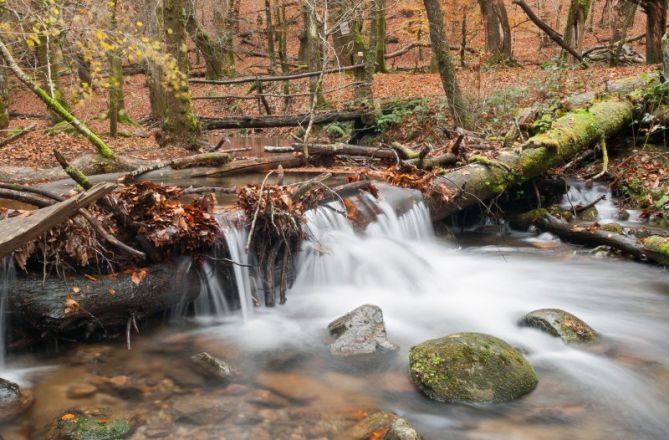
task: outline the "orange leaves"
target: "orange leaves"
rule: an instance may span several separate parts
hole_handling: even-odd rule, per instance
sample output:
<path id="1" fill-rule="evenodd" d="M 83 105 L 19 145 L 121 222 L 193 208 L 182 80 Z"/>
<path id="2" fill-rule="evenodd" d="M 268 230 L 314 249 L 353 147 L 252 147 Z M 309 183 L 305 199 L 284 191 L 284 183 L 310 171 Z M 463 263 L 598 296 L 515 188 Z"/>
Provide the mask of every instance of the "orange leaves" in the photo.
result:
<path id="1" fill-rule="evenodd" d="M 64 314 L 66 315 L 75 312 L 79 311 L 81 308 L 79 304 L 76 300 L 74 300 L 71 294 L 68 294 L 66 298 L 65 303 Z"/>
<path id="2" fill-rule="evenodd" d="M 140 270 L 134 271 L 131 275 L 131 282 L 138 286 L 145 277 L 147 273 L 146 270 L 142 269 Z"/>
<path id="3" fill-rule="evenodd" d="M 64 421 L 72 421 L 76 419 L 76 415 L 71 413 L 67 413 L 62 416 L 61 415 L 61 420 Z"/>

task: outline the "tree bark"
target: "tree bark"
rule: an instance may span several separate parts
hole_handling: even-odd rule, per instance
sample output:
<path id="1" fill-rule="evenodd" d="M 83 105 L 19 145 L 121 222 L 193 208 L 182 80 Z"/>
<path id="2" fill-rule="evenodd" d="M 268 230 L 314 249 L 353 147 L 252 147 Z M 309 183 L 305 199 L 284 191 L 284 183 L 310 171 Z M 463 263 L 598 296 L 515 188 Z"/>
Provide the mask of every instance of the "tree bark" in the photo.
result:
<path id="1" fill-rule="evenodd" d="M 117 40 L 116 35 L 112 37 L 114 47 L 109 55 L 109 67 L 110 71 L 109 82 L 109 111 L 108 115 L 110 124 L 110 135 L 114 138 L 118 133 L 118 126 L 119 122 L 129 122 L 129 118 L 126 113 L 125 108 L 123 86 L 124 82 L 122 60 L 121 42 Z M 108 5 L 110 14 L 110 29 L 112 33 L 118 32 L 117 13 L 117 8 L 118 0 L 110 0 Z"/>
<path id="2" fill-rule="evenodd" d="M 506 9 L 502 0 L 478 0 L 483 18 L 485 23 L 486 39 L 486 51 L 492 55 L 491 62 L 496 63 L 503 62 L 512 58 L 512 48 L 511 31 Z"/>
<path id="3" fill-rule="evenodd" d="M 456 124 L 463 126 L 468 126 L 468 120 L 467 109 L 458 84 L 454 65 L 449 54 L 449 46 L 444 28 L 444 17 L 439 0 L 423 0 L 426 9 L 430 32 L 430 39 L 432 48 L 437 64 L 443 87 L 445 91 L 448 102 L 450 112 Z"/>
<path id="4" fill-rule="evenodd" d="M 9 113 L 10 101 L 9 87 L 8 78 L 4 67 L 0 67 L 0 130 L 6 129 L 9 125 L 10 117 Z"/>
<path id="5" fill-rule="evenodd" d="M 627 38 L 628 29 L 633 26 L 635 14 L 637 9 L 637 3 L 629 0 L 618 0 L 614 8 L 614 16 L 611 22 L 611 54 L 610 65 L 615 66 L 619 64 L 621 52 Z"/>
<path id="6" fill-rule="evenodd" d="M 583 44 L 583 40 L 586 28 L 586 23 L 592 0 L 571 0 L 570 9 L 569 7 L 567 22 L 564 33 L 564 40 L 566 44 L 575 49 L 578 53 L 582 53 Z M 569 57 L 570 62 L 573 64 L 580 60 L 572 55 L 563 50 L 562 55 L 563 60 Z"/>
<path id="7" fill-rule="evenodd" d="M 195 5 L 193 0 L 186 0 L 186 29 L 190 37 L 204 58 L 206 68 L 205 77 L 208 79 L 221 79 L 224 75 L 224 49 L 219 41 L 212 37 L 197 20 Z"/>
<path id="8" fill-rule="evenodd" d="M 644 4 L 647 17 L 646 38 L 646 62 L 650 64 L 662 63 L 662 40 L 667 24 L 667 0 L 646 0 Z"/>
<path id="9" fill-rule="evenodd" d="M 200 130 L 199 123 L 193 112 L 190 89 L 188 81 L 189 63 L 186 39 L 186 4 L 187 0 L 164 0 L 163 21 L 165 43 L 168 54 L 172 56 L 174 64 L 169 66 L 170 82 L 170 90 L 166 92 L 163 122 L 163 129 L 171 135 L 169 140 L 183 143 L 189 148 L 198 149 L 198 138 Z M 168 72 L 163 72 L 164 77 Z"/>
<path id="10" fill-rule="evenodd" d="M 225 76 L 230 76 L 234 75 L 236 62 L 234 49 L 235 21 L 235 14 L 236 8 L 239 2 L 234 0 L 221 0 L 218 5 L 214 10 L 214 25 L 216 29 L 216 36 L 219 42 L 219 46 L 222 50 L 223 71 Z"/>
<path id="11" fill-rule="evenodd" d="M 386 12 L 387 0 L 377 0 L 378 8 L 377 17 L 378 15 L 377 24 L 376 47 L 376 67 L 375 71 L 379 73 L 387 73 L 388 71 L 385 60 L 386 48 L 386 39 L 387 35 L 386 28 Z"/>

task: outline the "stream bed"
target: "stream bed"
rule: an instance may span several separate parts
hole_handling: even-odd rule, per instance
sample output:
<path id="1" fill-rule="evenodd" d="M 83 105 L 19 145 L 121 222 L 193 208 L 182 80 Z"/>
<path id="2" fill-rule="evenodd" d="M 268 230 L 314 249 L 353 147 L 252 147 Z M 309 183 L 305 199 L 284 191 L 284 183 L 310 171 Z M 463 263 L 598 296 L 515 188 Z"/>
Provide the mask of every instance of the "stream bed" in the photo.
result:
<path id="1" fill-rule="evenodd" d="M 669 273 L 664 269 L 613 258 L 603 259 L 549 236 L 507 231 L 468 235 L 455 243 L 435 235 L 426 207 L 414 196 L 400 200 L 405 206 L 397 216 L 389 204 L 379 204 L 380 217 L 361 234 L 333 210 L 310 212 L 307 225 L 312 239 L 303 245 L 295 281 L 288 293 L 288 304 L 271 309 L 249 307 L 246 311 L 171 323 L 133 336 L 132 350 L 127 351 L 124 339 L 35 355 L 10 356 L 0 376 L 32 389 L 37 400 L 31 409 L 18 420 L 0 427 L 3 439 L 44 438 L 44 427 L 72 408 L 99 408 L 112 417 L 134 418 L 139 424 L 131 439 L 336 439 L 365 414 L 379 409 L 392 411 L 410 421 L 426 439 L 669 439 Z M 444 404 L 428 400 L 409 382 L 408 349 L 423 341 L 465 331 L 489 333 L 520 349 L 537 371 L 540 383 L 533 392 L 513 402 L 481 405 Z M 382 308 L 389 339 L 401 348 L 394 354 L 360 362 L 331 356 L 327 323 L 363 304 L 375 304 Z M 536 330 L 516 325 L 521 316 L 538 308 L 560 308 L 577 315 L 599 332 L 601 341 L 589 346 L 572 346 Z M 212 386 L 193 370 L 189 357 L 203 351 L 230 362 L 241 374 L 233 383 Z"/>

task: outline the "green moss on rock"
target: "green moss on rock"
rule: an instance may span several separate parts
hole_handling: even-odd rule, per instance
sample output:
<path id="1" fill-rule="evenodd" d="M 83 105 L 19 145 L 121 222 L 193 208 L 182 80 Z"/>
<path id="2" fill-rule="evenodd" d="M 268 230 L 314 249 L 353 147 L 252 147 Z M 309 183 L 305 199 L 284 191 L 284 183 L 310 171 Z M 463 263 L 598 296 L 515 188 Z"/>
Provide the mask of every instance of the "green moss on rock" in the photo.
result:
<path id="1" fill-rule="evenodd" d="M 74 412 L 65 414 L 57 423 L 56 429 L 51 432 L 49 439 L 56 440 L 122 440 L 128 438 L 134 429 L 132 422 L 125 419 L 108 419 L 101 417 L 92 417 L 76 411 Z"/>
<path id="2" fill-rule="evenodd" d="M 411 380 L 431 399 L 444 402 L 498 402 L 512 400 L 530 392 L 536 387 L 538 381 L 535 371 L 526 359 L 517 351 L 505 342 L 492 336 L 478 333 L 458 333 L 441 338 L 427 341 L 412 348 L 409 355 Z"/>

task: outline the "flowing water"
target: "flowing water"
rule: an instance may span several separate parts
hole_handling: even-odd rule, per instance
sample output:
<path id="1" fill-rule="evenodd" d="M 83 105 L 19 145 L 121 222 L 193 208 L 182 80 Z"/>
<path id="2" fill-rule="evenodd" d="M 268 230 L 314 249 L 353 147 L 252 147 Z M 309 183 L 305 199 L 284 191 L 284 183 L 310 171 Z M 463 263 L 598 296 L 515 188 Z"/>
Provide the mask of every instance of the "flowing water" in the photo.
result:
<path id="1" fill-rule="evenodd" d="M 251 309 L 252 279 L 243 265 L 233 268 L 241 310 L 229 314 L 228 296 L 217 295 L 215 263 L 209 261 L 203 282 L 209 303 L 202 306 L 200 313 L 226 317 L 208 325 L 168 327 L 140 337 L 129 353 L 121 342 L 83 347 L 47 361 L 22 357 L 15 359 L 17 365 L 51 362 L 54 368 L 24 376 L 24 382 L 33 384 L 37 402 L 31 412 L 1 434 L 19 438 L 26 425 L 42 425 L 71 406 L 103 405 L 118 414 L 142 414 L 146 424 L 132 438 L 331 439 L 356 421 L 359 411 L 377 408 L 393 411 L 410 420 L 427 439 L 669 439 L 669 275 L 666 270 L 622 260 L 603 260 L 548 236 L 514 233 L 490 234 L 476 241 L 449 242 L 434 234 L 427 209 L 416 193 L 384 190 L 382 202 L 364 201 L 377 218 L 361 232 L 339 213 L 337 204 L 308 213 L 305 228 L 310 237 L 299 256 L 298 270 L 285 307 Z M 491 405 L 448 405 L 427 400 L 408 380 L 408 348 L 425 340 L 465 331 L 485 332 L 501 338 L 522 350 L 539 374 L 538 389 L 517 401 Z M 359 364 L 329 356 L 327 323 L 366 302 L 382 307 L 390 340 L 401 347 L 396 356 L 379 358 L 377 364 Z M 572 347 L 537 330 L 517 327 L 518 319 L 531 310 L 552 307 L 566 309 L 586 321 L 602 335 L 602 342 L 588 347 Z M 192 377 L 188 356 L 203 350 L 230 361 L 242 371 L 242 385 L 217 388 L 205 386 Z M 232 259 L 246 265 L 245 233 L 232 224 L 223 225 Z M 83 382 L 98 384 L 97 395 L 82 399 L 68 397 L 69 388 Z M 112 387 L 102 378 L 124 375 L 142 392 L 134 393 Z M 556 246 L 534 246 L 548 240 Z"/>

